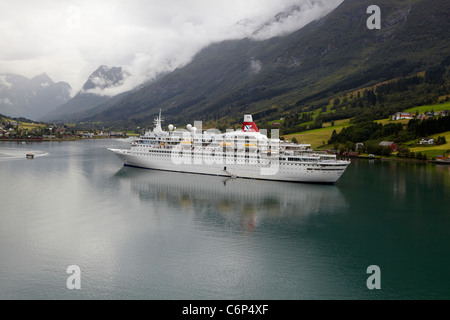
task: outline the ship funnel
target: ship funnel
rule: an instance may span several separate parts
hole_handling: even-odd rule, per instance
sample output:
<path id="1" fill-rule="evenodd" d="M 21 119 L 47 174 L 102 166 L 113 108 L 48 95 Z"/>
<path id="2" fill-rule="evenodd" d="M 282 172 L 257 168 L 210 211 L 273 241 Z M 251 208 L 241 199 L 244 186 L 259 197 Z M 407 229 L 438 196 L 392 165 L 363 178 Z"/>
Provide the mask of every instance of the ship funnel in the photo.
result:
<path id="1" fill-rule="evenodd" d="M 253 122 L 252 115 L 244 115 L 244 121 L 242 127 L 242 131 L 247 132 L 259 132 L 259 131 L 255 123 Z"/>

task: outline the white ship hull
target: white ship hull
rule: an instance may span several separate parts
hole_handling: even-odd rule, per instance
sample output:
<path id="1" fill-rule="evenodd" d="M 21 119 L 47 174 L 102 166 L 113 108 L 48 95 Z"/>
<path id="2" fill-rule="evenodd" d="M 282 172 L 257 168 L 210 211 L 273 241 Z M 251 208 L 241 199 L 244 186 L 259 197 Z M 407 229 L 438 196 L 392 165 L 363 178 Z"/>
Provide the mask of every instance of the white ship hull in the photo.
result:
<path id="1" fill-rule="evenodd" d="M 264 134 L 260 133 L 251 115 L 244 115 L 242 130 L 230 131 L 223 133 L 201 131 L 197 134 L 197 128 L 187 124 L 187 131 L 177 130 L 170 124 L 168 133 L 161 128 L 161 114 L 155 120 L 155 127 L 153 131 L 149 131 L 142 135 L 131 144 L 131 149 L 109 149 L 123 159 L 124 165 L 157 170 L 229 177 L 281 181 L 319 183 L 335 183 L 345 171 L 350 162 L 337 160 L 335 155 L 330 155 L 313 151 L 309 145 L 296 144 L 275 139 L 270 139 Z"/>
<path id="2" fill-rule="evenodd" d="M 124 165 L 129 166 L 163 171 L 180 172 L 209 175 L 253 179 L 280 181 L 315 183 L 324 183 L 331 184 L 336 182 L 344 172 L 349 164 L 347 161 L 338 161 L 331 163 L 307 163 L 301 164 L 288 162 L 277 159 L 241 160 L 236 160 L 228 161 L 219 157 L 217 159 L 205 157 L 185 157 L 177 159 L 179 161 L 174 161 L 170 153 L 166 154 L 152 154 L 144 152 L 134 152 L 130 150 L 122 149 L 108 149 L 123 159 Z"/>

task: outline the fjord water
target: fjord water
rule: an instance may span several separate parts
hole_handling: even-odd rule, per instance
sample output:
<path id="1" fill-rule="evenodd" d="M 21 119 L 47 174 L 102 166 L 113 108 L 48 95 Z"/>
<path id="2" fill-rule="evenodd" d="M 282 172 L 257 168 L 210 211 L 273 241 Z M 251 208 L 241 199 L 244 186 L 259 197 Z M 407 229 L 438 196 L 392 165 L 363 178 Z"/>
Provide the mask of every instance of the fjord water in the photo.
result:
<path id="1" fill-rule="evenodd" d="M 23 144 L 10 142 L 0 142 L 0 299 L 277 299 L 286 300 L 309 299 L 450 299 L 450 167 L 419 163 L 354 161 L 335 186 L 258 181 L 164 172 L 125 167 L 115 155 L 107 151 L 108 147 L 128 147 L 126 142 L 118 140 L 88 140 L 84 141 Z M 381 290 L 368 290 L 366 283 L 368 277 L 367 268 L 372 265 L 380 266 Z M 72 265 L 80 266 L 81 290 L 69 290 L 66 285 L 68 277 L 67 268 Z M 25 159 L 27 151 L 36 154 L 34 161 Z"/>

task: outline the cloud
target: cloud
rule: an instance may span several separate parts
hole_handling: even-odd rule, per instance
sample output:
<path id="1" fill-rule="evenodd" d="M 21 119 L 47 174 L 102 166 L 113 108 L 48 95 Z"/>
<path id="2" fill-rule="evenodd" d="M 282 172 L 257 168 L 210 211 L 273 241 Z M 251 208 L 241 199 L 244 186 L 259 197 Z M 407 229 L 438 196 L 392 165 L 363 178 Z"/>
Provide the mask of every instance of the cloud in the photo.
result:
<path id="1" fill-rule="evenodd" d="M 342 0 L 307 0 L 303 1 L 300 1 L 291 7 L 286 11 L 278 14 L 274 17 L 270 19 L 259 28 L 252 34 L 252 38 L 258 40 L 263 40 L 293 32 L 303 27 L 313 21 L 324 16 L 344 1 Z"/>
<path id="2" fill-rule="evenodd" d="M 127 72 L 123 72 L 122 75 L 123 78 L 119 81 L 116 82 L 109 79 L 106 79 L 102 77 L 94 77 L 90 78 L 91 83 L 97 87 L 90 89 L 86 90 L 82 89 L 81 92 L 86 93 L 95 94 L 101 96 L 113 96 L 132 89 L 136 86 L 129 84 L 132 82 L 127 81 L 131 75 Z M 124 84 L 127 83 L 127 85 Z"/>
<path id="3" fill-rule="evenodd" d="M 0 73 L 0 88 L 3 87 L 7 89 L 9 89 L 13 86 L 12 85 L 9 81 L 8 83 L 7 76 L 5 75 L 1 75 Z"/>
<path id="4" fill-rule="evenodd" d="M 2 104 L 13 105 L 9 99 L 10 98 L 3 98 L 5 99 L 0 99 L 0 105 Z"/>
<path id="5" fill-rule="evenodd" d="M 253 74 L 258 74 L 262 69 L 262 65 L 261 61 L 257 60 L 251 60 L 251 64 L 250 66 L 252 75 Z"/>
<path id="6" fill-rule="evenodd" d="M 18 1 L 1 1 L 0 6 L 0 42 L 2 46 L 0 53 L 0 73 L 15 73 L 30 77 L 45 72 L 51 76 L 53 80 L 69 82 L 74 90 L 73 94 L 79 91 L 91 73 L 101 65 L 121 66 L 129 73 L 122 85 L 106 89 L 109 95 L 130 89 L 146 81 L 153 79 L 160 73 L 172 71 L 176 68 L 187 64 L 199 50 L 211 43 L 229 39 L 237 39 L 248 37 L 259 40 L 294 31 L 311 21 L 329 12 L 344 0 L 216 0 L 212 1 L 202 0 L 131 0 L 127 1 L 111 0 L 42 0 L 38 1 L 22 0 Z M 275 17 L 279 13 L 294 7 L 301 8 L 292 14 Z"/>

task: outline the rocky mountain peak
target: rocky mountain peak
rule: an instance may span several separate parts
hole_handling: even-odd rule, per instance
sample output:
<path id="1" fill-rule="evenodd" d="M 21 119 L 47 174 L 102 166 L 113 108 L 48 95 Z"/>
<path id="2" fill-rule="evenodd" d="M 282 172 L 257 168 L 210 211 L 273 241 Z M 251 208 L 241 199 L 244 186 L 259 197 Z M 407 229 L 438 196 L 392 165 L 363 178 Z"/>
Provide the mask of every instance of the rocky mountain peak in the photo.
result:
<path id="1" fill-rule="evenodd" d="M 87 91 L 95 89 L 99 89 L 102 90 L 119 85 L 123 82 L 125 74 L 121 67 L 110 67 L 103 65 L 96 70 L 92 73 L 83 87 L 83 91 Z"/>

